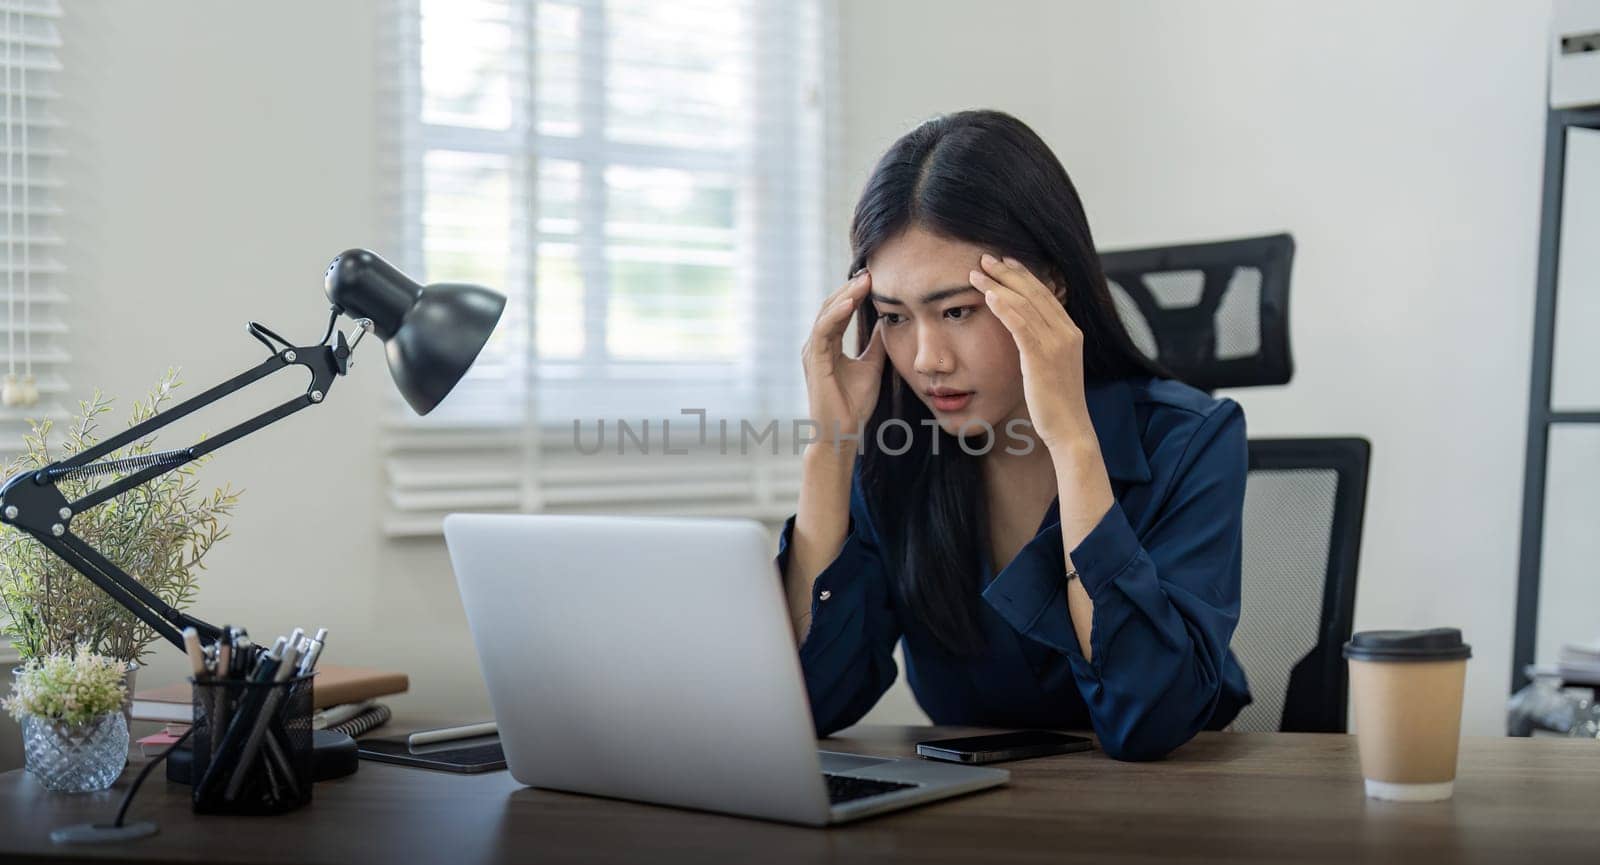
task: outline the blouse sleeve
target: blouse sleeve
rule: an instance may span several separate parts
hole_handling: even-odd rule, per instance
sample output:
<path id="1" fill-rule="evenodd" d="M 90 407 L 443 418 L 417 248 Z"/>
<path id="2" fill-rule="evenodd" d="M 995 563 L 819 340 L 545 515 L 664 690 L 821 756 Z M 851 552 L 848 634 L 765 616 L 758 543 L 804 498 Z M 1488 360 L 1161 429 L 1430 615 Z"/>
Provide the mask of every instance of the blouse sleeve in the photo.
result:
<path id="1" fill-rule="evenodd" d="M 894 681 L 898 672 L 891 653 L 901 634 L 888 591 L 887 576 L 859 482 L 860 463 L 858 459 L 852 480 L 849 530 L 840 552 L 816 579 L 811 592 L 811 624 L 798 651 L 818 737 L 824 737 L 859 721 Z M 780 573 L 787 579 L 789 550 L 796 517 L 790 516 L 783 526 L 776 560 Z"/>
<path id="2" fill-rule="evenodd" d="M 983 597 L 1018 633 L 1067 657 L 1103 748 L 1113 758 L 1133 760 L 1157 759 L 1190 739 L 1207 724 L 1221 696 L 1229 644 L 1239 616 L 1243 506 L 1248 459 L 1244 416 L 1235 402 L 1227 401 L 1200 425 L 1185 449 L 1167 499 L 1142 531 L 1136 532 L 1119 504 L 1115 503 L 1070 555 L 1094 607 L 1090 642 L 1092 662 L 1083 656 L 1066 602 L 1065 559 L 1059 524 L 1034 538 L 986 589 Z"/>

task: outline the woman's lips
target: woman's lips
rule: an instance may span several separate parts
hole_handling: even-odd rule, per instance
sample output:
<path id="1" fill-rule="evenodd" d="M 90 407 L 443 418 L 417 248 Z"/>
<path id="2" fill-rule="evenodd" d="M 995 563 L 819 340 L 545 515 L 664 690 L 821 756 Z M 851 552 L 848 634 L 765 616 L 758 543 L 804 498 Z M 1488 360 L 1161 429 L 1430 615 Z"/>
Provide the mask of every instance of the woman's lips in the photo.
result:
<path id="1" fill-rule="evenodd" d="M 959 411 L 967 405 L 972 396 L 972 392 L 949 394 L 930 394 L 933 407 L 938 411 L 947 413 Z"/>

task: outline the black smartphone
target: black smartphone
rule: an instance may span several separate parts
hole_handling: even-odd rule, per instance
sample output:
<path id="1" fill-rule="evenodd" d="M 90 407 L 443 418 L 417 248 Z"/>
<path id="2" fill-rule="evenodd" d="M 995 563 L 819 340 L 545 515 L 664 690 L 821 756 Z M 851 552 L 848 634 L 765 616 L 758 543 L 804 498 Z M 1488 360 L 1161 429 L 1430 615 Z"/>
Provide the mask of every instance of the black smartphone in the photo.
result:
<path id="1" fill-rule="evenodd" d="M 1041 730 L 1029 730 L 995 734 L 928 741 L 917 744 L 917 753 L 920 757 L 970 764 L 984 764 L 1090 750 L 1094 747 L 1092 740 L 1086 737 Z"/>
<path id="2" fill-rule="evenodd" d="M 462 773 L 475 773 L 493 771 L 506 768 L 504 753 L 497 734 L 474 738 L 409 748 L 403 737 L 370 737 L 357 740 L 359 757 L 369 760 Z"/>

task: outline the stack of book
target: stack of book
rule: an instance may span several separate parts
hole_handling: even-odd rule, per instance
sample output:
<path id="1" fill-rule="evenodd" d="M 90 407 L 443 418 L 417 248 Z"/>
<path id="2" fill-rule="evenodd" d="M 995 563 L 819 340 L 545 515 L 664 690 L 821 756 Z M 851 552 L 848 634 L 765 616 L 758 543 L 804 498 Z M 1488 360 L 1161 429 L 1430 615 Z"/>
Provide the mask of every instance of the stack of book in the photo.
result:
<path id="1" fill-rule="evenodd" d="M 403 693 L 410 687 L 406 674 L 373 669 L 325 664 L 318 667 L 313 690 L 313 728 L 332 729 L 355 737 L 390 720 L 390 710 L 377 698 Z M 155 756 L 186 733 L 193 720 L 192 687 L 187 681 L 160 687 L 135 691 L 130 717 L 137 720 L 165 723 L 162 732 L 139 739 L 139 744 L 145 756 Z"/>
<path id="2" fill-rule="evenodd" d="M 1568 643 L 1562 647 L 1558 661 L 1558 672 L 1564 683 L 1573 686 L 1600 686 L 1600 639 L 1586 644 Z"/>

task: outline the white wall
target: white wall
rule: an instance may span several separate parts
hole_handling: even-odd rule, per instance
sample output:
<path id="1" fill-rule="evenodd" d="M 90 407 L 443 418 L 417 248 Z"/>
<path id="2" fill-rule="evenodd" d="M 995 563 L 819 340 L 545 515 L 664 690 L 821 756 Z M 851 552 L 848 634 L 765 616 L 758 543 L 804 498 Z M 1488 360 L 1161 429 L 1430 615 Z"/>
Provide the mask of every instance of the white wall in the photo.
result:
<path id="1" fill-rule="evenodd" d="M 1547 3 L 1148 3 L 877 0 L 841 3 L 846 205 L 883 147 L 917 120 L 941 111 L 984 105 L 1011 110 L 1038 128 L 1074 174 L 1102 246 L 1204 239 L 1290 229 L 1298 239 L 1294 312 L 1298 377 L 1290 388 L 1239 393 L 1255 435 L 1352 433 L 1372 438 L 1375 450 L 1357 627 L 1459 624 L 1477 648 L 1469 680 L 1468 731 L 1497 734 L 1508 675 L 1537 219 Z M 190 393 L 256 362 L 264 353 L 242 328 L 253 317 L 299 340 L 321 336 L 321 269 L 343 247 L 383 244 L 374 175 L 377 0 L 259 4 L 77 0 L 67 6 L 71 276 L 68 288 L 77 300 L 77 380 L 131 397 L 173 363 L 187 367 Z M 221 451 L 201 477 L 246 488 L 232 536 L 213 553 L 197 613 L 269 636 L 297 624 L 332 628 L 331 660 L 405 667 L 416 692 L 397 707 L 476 714 L 487 707 L 442 544 L 382 540 L 376 414 L 390 383 L 375 351 L 320 406 Z M 146 683 L 180 676 L 178 654 L 160 650 Z M 877 717 L 908 717 L 903 691 Z M 247 410 L 199 418 L 213 431 Z M 301 384 L 285 381 L 274 402 Z"/>
<path id="2" fill-rule="evenodd" d="M 1356 619 L 1357 628 L 1456 625 L 1473 645 L 1465 722 L 1468 733 L 1501 734 L 1512 638 L 1543 138 L 1546 2 L 1143 2 L 881 0 L 843 3 L 844 128 L 849 201 L 886 145 L 921 118 L 970 106 L 1007 109 L 1035 127 L 1057 152 L 1082 194 L 1100 247 L 1213 239 L 1288 230 L 1297 238 L 1292 297 L 1296 378 L 1289 387 L 1229 393 L 1245 406 L 1252 435 L 1357 434 L 1374 443 Z"/>
<path id="3" fill-rule="evenodd" d="M 144 393 L 169 364 L 183 365 L 189 394 L 260 362 L 266 351 L 244 332 L 245 321 L 255 318 L 297 343 L 320 338 L 328 309 L 320 278 L 329 259 L 349 246 L 383 248 L 376 182 L 376 2 L 215 3 L 193 0 L 130 3 L 76 0 L 66 5 L 64 62 L 71 158 L 63 168 L 71 183 L 68 232 L 76 350 L 75 381 L 127 398 Z M 412 673 L 414 694 L 395 706 L 460 707 L 463 717 L 484 713 L 487 706 L 442 546 L 390 544 L 379 533 L 380 467 L 375 445 L 381 400 L 391 388 L 379 344 L 361 346 L 355 370 L 332 387 L 328 401 L 219 451 L 199 476 L 206 483 L 244 488 L 231 537 L 214 548 L 195 613 L 213 622 L 246 625 L 259 640 L 299 626 L 330 628 L 329 661 L 398 667 Z M 303 374 L 286 371 L 185 426 L 214 431 L 305 389 Z M 141 686 L 182 676 L 180 654 L 159 645 Z"/>

